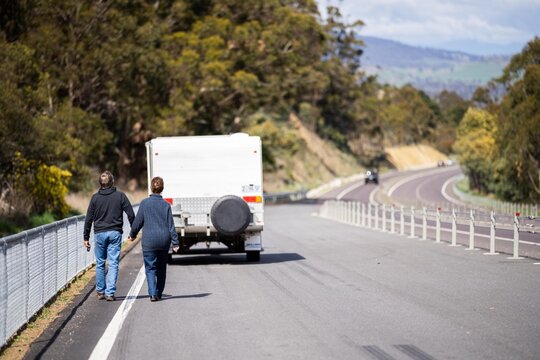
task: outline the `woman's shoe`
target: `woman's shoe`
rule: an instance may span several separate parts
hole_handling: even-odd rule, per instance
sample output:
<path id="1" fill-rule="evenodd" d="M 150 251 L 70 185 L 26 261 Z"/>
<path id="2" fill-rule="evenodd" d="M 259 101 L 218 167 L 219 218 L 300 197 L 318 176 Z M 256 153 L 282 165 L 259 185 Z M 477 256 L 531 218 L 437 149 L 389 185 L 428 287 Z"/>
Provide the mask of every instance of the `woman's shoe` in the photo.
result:
<path id="1" fill-rule="evenodd" d="M 157 301 L 160 299 L 156 296 L 150 296 L 150 301 L 153 302 Z"/>

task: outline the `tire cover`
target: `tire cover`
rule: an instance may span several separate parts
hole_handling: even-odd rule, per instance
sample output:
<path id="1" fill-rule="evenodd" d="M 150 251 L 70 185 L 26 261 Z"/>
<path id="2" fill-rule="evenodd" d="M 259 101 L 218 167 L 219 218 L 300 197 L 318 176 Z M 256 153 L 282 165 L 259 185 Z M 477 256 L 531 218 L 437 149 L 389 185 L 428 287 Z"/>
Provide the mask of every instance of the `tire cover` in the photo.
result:
<path id="1" fill-rule="evenodd" d="M 211 208 L 211 220 L 213 225 L 220 234 L 231 236 L 237 235 L 243 232 L 249 224 L 251 219 L 251 213 L 248 205 L 244 200 L 237 196 L 231 195 L 227 195 L 218 199 Z"/>

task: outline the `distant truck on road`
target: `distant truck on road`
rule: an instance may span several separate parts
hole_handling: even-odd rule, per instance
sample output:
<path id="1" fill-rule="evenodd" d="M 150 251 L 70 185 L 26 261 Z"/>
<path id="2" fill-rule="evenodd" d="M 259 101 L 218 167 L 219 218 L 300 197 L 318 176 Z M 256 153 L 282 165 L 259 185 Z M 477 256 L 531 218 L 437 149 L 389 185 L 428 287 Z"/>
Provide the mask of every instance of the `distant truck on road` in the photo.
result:
<path id="1" fill-rule="evenodd" d="M 205 243 L 208 249 L 212 242 L 224 244 L 233 252 L 246 253 L 247 261 L 259 261 L 262 248 L 262 233 L 264 222 L 264 211 L 262 161 L 262 148 L 260 138 L 243 133 L 229 135 L 170 137 L 158 137 L 146 143 L 148 172 L 148 185 L 155 175 L 164 178 L 165 187 L 162 196 L 171 206 L 176 230 L 179 235 L 180 247 L 179 254 L 190 254 L 190 248 L 198 243 Z"/>

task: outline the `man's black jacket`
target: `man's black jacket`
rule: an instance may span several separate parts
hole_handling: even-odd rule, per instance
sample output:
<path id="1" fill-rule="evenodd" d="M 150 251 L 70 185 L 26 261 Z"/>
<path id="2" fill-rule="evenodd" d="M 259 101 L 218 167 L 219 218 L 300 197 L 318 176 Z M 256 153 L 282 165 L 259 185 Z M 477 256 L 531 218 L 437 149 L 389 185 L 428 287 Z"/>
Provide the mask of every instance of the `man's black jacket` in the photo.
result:
<path id="1" fill-rule="evenodd" d="M 94 225 L 94 233 L 114 230 L 122 233 L 123 225 L 123 211 L 127 214 L 130 225 L 132 224 L 135 216 L 133 209 L 128 199 L 124 193 L 117 191 L 115 187 L 101 189 L 92 196 L 86 215 L 84 229 L 84 241 L 89 239 L 92 222 Z"/>

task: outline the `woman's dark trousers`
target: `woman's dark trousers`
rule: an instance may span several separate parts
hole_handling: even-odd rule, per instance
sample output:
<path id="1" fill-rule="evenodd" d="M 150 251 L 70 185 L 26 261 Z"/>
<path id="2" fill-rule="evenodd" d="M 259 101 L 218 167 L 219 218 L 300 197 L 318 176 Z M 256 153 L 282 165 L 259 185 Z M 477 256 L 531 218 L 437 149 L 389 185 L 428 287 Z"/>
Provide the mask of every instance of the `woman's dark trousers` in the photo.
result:
<path id="1" fill-rule="evenodd" d="M 156 296 L 161 298 L 165 285 L 168 254 L 168 250 L 145 250 L 143 254 L 149 296 Z"/>

